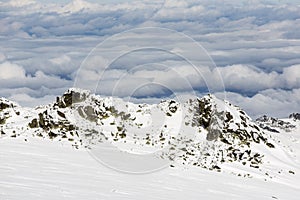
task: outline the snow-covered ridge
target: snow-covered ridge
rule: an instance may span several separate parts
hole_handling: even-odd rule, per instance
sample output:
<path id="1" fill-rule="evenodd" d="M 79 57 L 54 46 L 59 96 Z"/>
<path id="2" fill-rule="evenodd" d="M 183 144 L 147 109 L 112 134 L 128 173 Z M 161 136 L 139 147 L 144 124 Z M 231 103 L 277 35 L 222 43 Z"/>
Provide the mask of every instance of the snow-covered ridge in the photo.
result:
<path id="1" fill-rule="evenodd" d="M 288 121 L 279 119 L 278 118 L 270 117 L 263 115 L 263 116 L 257 119 L 256 120 L 256 121 L 261 128 L 267 130 L 271 132 L 274 132 L 279 133 L 280 131 L 280 129 L 287 131 L 285 132 L 290 132 L 294 130 L 296 127 L 297 126 L 292 123 Z M 292 114 L 290 117 L 291 120 L 292 116 Z M 297 120 L 296 118 L 293 119 Z"/>
<path id="2" fill-rule="evenodd" d="M 45 106 L 40 106 L 34 109 L 20 107 L 15 103 L 2 98 L 0 100 L 1 137 L 36 137 L 58 141 L 64 143 L 71 144 L 76 148 L 93 148 L 97 145 L 105 142 L 113 145 L 124 151 L 138 154 L 160 152 L 158 156 L 173 162 L 172 167 L 178 164 L 196 166 L 218 171 L 231 162 L 246 168 L 260 169 L 266 163 L 265 158 L 268 154 L 284 151 L 278 139 L 274 134 L 286 129 L 286 124 L 290 123 L 289 131 L 299 128 L 297 122 L 274 122 L 273 118 L 263 117 L 255 123 L 243 110 L 226 101 L 221 100 L 212 95 L 208 95 L 201 98 L 191 99 L 183 104 L 172 100 L 162 101 L 161 103 L 152 105 L 127 102 L 117 98 L 104 98 L 81 89 L 72 88 L 67 91 L 53 103 Z"/>

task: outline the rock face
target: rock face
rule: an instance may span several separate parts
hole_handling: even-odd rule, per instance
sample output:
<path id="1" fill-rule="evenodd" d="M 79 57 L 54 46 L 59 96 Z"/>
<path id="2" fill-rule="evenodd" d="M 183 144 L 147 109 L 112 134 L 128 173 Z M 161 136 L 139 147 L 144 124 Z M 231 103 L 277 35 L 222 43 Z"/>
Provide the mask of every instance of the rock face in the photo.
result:
<path id="1" fill-rule="evenodd" d="M 17 104 L 6 99 L 2 98 L 0 98 L 0 125 L 4 125 L 5 124 L 7 119 L 9 119 L 11 116 L 11 112 L 14 112 L 14 114 L 19 115 L 20 115 L 20 112 L 19 112 L 14 109 L 18 107 L 18 105 Z"/>
<path id="2" fill-rule="evenodd" d="M 70 107 L 72 104 L 81 102 L 85 101 L 90 92 L 87 91 L 77 90 L 74 88 L 72 88 L 65 92 L 62 97 L 58 97 L 55 104 L 56 105 L 60 108 L 63 108 Z"/>
<path id="3" fill-rule="evenodd" d="M 267 140 L 263 137 L 263 133 L 257 125 L 251 121 L 250 117 L 243 111 L 239 108 L 234 106 L 227 102 L 222 103 L 214 97 L 209 95 L 198 100 L 198 106 L 194 108 L 196 112 L 195 116 L 195 120 L 199 125 L 208 130 L 207 140 L 211 141 L 219 139 L 225 143 L 230 144 L 235 143 L 236 140 L 242 143 L 254 142 L 259 143 L 260 141 L 264 142 Z M 223 104 L 223 106 L 219 105 Z"/>
<path id="4" fill-rule="evenodd" d="M 200 166 L 211 169 L 219 169 L 221 164 L 225 162 L 240 162 L 244 165 L 247 165 L 251 167 L 258 168 L 262 161 L 263 156 L 259 152 L 255 152 L 252 147 L 253 144 L 259 144 L 263 145 L 267 148 L 275 148 L 275 145 L 270 142 L 263 132 L 250 118 L 244 111 L 228 102 L 224 102 L 211 95 L 208 95 L 193 102 L 191 109 L 194 114 L 193 121 L 193 126 L 201 126 L 207 131 L 206 140 L 212 142 L 210 148 L 206 149 L 203 145 L 194 141 L 189 143 L 185 149 L 187 151 L 185 159 L 186 160 L 193 155 L 195 151 L 202 151 L 202 155 L 196 156 L 196 159 L 191 158 L 189 162 L 196 166 Z M 199 146 L 199 148 L 194 149 L 190 146 Z"/>
<path id="5" fill-rule="evenodd" d="M 289 115 L 289 118 L 296 120 L 300 120 L 300 113 L 293 113 Z"/>
<path id="6" fill-rule="evenodd" d="M 13 134 L 13 131 L 30 133 L 32 135 L 59 141 L 67 141 L 77 148 L 83 147 L 91 148 L 98 143 L 107 142 L 117 145 L 121 143 L 125 146 L 128 142 L 138 149 L 139 147 L 154 148 L 161 152 L 160 157 L 188 165 L 192 165 L 214 170 L 220 170 L 223 162 L 237 162 L 250 167 L 258 168 L 263 162 L 263 156 L 260 152 L 255 150 L 254 146 L 260 145 L 264 148 L 272 148 L 276 147 L 264 133 L 260 127 L 256 125 L 244 111 L 228 102 L 220 100 L 212 95 L 208 95 L 201 98 L 192 99 L 184 103 L 180 103 L 173 100 L 162 101 L 161 103 L 152 105 L 127 103 L 120 99 L 108 98 L 103 98 L 82 90 L 73 88 L 67 91 L 62 96 L 57 98 L 55 103 L 30 110 L 25 110 L 5 101 L 0 101 L 0 117 L 1 131 L 7 135 L 17 136 L 21 133 Z M 257 122 L 264 120 L 273 123 L 274 119 L 264 118 Z M 5 121 L 10 117 L 9 122 Z M 5 111 L 11 109 L 9 113 Z"/>
<path id="7" fill-rule="evenodd" d="M 5 109 L 10 107 L 10 105 L 6 103 L 2 102 L 0 102 L 0 111 L 4 110 Z"/>

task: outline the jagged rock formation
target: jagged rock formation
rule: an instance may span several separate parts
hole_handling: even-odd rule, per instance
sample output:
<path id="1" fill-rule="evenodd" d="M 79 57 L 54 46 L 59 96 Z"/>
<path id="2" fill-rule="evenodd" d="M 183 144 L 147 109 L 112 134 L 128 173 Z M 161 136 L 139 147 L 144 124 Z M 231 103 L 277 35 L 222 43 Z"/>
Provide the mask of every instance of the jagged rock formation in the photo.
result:
<path id="1" fill-rule="evenodd" d="M 2 125 L 2 126 L 6 124 L 6 120 L 10 118 L 11 117 L 11 113 L 7 110 L 10 108 L 12 112 L 14 112 L 15 115 L 20 115 L 20 112 L 15 109 L 19 106 L 17 104 L 6 99 L 2 98 L 0 98 L 0 125 Z"/>
<path id="2" fill-rule="evenodd" d="M 262 129 L 268 130 L 268 131 L 272 132 L 279 133 L 279 130 L 282 129 L 288 132 L 290 132 L 294 127 L 295 129 L 295 125 L 293 125 L 289 122 L 286 122 L 277 118 L 269 117 L 265 115 L 257 119 L 256 120 L 256 121 Z"/>
<path id="3" fill-rule="evenodd" d="M 300 120 L 300 113 L 293 113 L 289 115 L 289 118 L 296 120 Z"/>
<path id="4" fill-rule="evenodd" d="M 207 131 L 206 136 L 206 141 L 211 141 L 209 145 L 206 144 L 202 141 L 188 140 L 180 139 L 180 143 L 185 144 L 175 154 L 179 154 L 183 160 L 183 163 L 186 163 L 207 168 L 220 170 L 222 162 L 240 162 L 244 165 L 248 165 L 251 167 L 258 168 L 262 161 L 263 156 L 252 148 L 253 143 L 259 144 L 260 143 L 268 148 L 275 148 L 274 144 L 270 143 L 267 138 L 258 126 L 251 121 L 250 117 L 246 115 L 246 113 L 239 108 L 232 105 L 228 102 L 224 102 L 219 100 L 212 95 L 208 95 L 200 99 L 195 100 L 188 103 L 190 106 L 189 110 L 193 115 L 192 126 L 201 127 Z M 173 149 L 177 149 L 174 146 Z"/>
<path id="5" fill-rule="evenodd" d="M 83 147 L 90 148 L 103 142 L 111 143 L 117 146 L 121 144 L 137 151 L 141 148 L 150 148 L 158 150 L 160 157 L 184 164 L 198 166 L 209 169 L 220 170 L 223 162 L 235 162 L 258 169 L 263 162 L 263 155 L 254 147 L 258 144 L 266 148 L 275 148 L 275 146 L 261 129 L 262 125 L 257 126 L 243 110 L 229 103 L 218 99 L 212 95 L 208 95 L 201 98 L 192 99 L 184 103 L 180 103 L 173 100 L 167 100 L 155 105 L 129 103 L 117 98 L 102 98 L 87 91 L 76 89 L 71 89 L 66 92 L 53 103 L 46 106 L 41 106 L 34 109 L 23 108 L 2 98 L 0 104 L 0 114 L 1 134 L 16 137 L 24 134 L 61 141 L 67 141 L 77 148 Z M 258 121 L 264 120 L 271 123 L 276 123 L 273 119 L 265 118 Z M 277 124 L 282 125 L 277 119 Z"/>

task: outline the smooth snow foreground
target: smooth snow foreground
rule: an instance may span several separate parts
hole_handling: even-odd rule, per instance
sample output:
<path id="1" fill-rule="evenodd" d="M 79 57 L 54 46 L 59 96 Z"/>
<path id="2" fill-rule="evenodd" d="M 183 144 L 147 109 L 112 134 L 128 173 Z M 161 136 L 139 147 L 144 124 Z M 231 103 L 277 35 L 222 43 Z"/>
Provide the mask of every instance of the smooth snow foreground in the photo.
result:
<path id="1" fill-rule="evenodd" d="M 206 170 L 198 167 L 188 166 L 168 167 L 159 171 L 147 174 L 128 174 L 119 172 L 106 167 L 99 163 L 89 154 L 87 149 L 77 149 L 73 148 L 69 145 L 39 138 L 26 138 L 22 137 L 12 138 L 7 137 L 0 139 L 0 200 L 10 200 L 59 199 L 76 199 L 80 200 L 99 199 L 218 199 L 299 199 L 300 193 L 300 175 L 299 166 L 293 165 L 294 174 L 291 174 L 278 157 L 273 159 L 273 165 L 279 164 L 283 165 L 278 167 L 283 169 L 279 176 L 271 178 L 267 176 L 256 174 L 252 178 L 246 177 L 242 177 L 235 175 L 229 172 L 237 172 L 238 168 L 228 166 L 224 171 L 220 172 Z M 255 174 L 255 168 L 250 174 Z"/>

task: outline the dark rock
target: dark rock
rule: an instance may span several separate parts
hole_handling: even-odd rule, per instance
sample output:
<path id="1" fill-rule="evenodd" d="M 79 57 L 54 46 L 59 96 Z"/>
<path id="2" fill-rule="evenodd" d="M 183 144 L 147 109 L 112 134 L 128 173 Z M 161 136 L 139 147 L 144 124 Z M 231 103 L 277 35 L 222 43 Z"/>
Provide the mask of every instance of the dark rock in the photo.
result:
<path id="1" fill-rule="evenodd" d="M 38 120 L 36 118 L 34 119 L 28 124 L 30 128 L 38 128 L 39 126 Z"/>
<path id="2" fill-rule="evenodd" d="M 64 108 L 69 107 L 74 103 L 77 103 L 85 101 L 87 97 L 86 94 L 78 92 L 72 91 L 67 91 L 61 98 L 57 98 L 56 103 L 60 108 Z"/>
<path id="3" fill-rule="evenodd" d="M 289 122 L 286 122 L 282 120 L 276 118 L 270 117 L 268 117 L 265 115 L 257 119 L 256 120 L 256 121 L 260 127 L 269 131 L 274 132 L 280 132 L 277 130 L 273 128 L 277 128 L 284 129 L 285 131 L 289 131 L 294 128 L 295 128 L 295 125 L 293 125 Z M 291 114 L 290 117 L 293 118 L 294 116 L 297 117 L 297 114 Z"/>
<path id="4" fill-rule="evenodd" d="M 279 133 L 279 131 L 275 129 L 268 126 L 260 125 L 260 127 L 268 131 L 276 133 Z"/>
<path id="5" fill-rule="evenodd" d="M 250 165 L 250 167 L 255 168 L 259 168 L 259 166 L 257 165 Z"/>
<path id="6" fill-rule="evenodd" d="M 0 102 L 0 111 L 1 111 L 5 109 L 10 107 L 11 106 L 3 102 Z"/>
<path id="7" fill-rule="evenodd" d="M 131 114 L 130 113 L 126 114 L 123 112 L 122 116 L 121 114 L 121 119 L 124 120 L 128 120 L 131 116 Z"/>
<path id="8" fill-rule="evenodd" d="M 177 109 L 176 102 L 173 100 L 171 100 L 168 106 L 169 107 L 169 111 L 172 113 L 175 113 L 176 112 L 178 108 Z"/>
<path id="9" fill-rule="evenodd" d="M 263 122 L 265 122 L 269 121 L 270 118 L 268 116 L 264 115 L 263 116 L 256 119 L 256 121 Z"/>
<path id="10" fill-rule="evenodd" d="M 39 126 L 44 129 L 46 129 L 45 121 L 42 113 L 39 113 L 38 117 L 39 115 Z"/>
<path id="11" fill-rule="evenodd" d="M 231 122 L 230 121 L 234 118 L 233 117 L 229 112 L 226 112 L 225 119 L 225 123 Z"/>
<path id="12" fill-rule="evenodd" d="M 266 143 L 267 146 L 271 148 L 275 148 L 275 146 L 274 145 L 270 143 Z"/>
<path id="13" fill-rule="evenodd" d="M 68 127 L 68 131 L 71 131 L 76 129 L 77 128 L 73 125 L 71 123 Z"/>
<path id="14" fill-rule="evenodd" d="M 224 138 L 222 138 L 221 141 L 222 142 L 229 145 L 232 145 L 229 141 Z"/>
<path id="15" fill-rule="evenodd" d="M 293 113 L 289 115 L 289 118 L 291 118 L 295 120 L 300 120 L 300 113 Z"/>
<path id="16" fill-rule="evenodd" d="M 212 169 L 216 169 L 218 170 L 222 169 L 218 166 L 216 165 L 212 167 L 214 168 Z"/>
<path id="17" fill-rule="evenodd" d="M 291 174 L 295 174 L 295 172 L 290 170 L 289 173 Z"/>
<path id="18" fill-rule="evenodd" d="M 123 129 L 122 133 L 121 133 L 118 135 L 122 138 L 125 138 L 126 136 L 126 134 L 124 130 Z"/>
<path id="19" fill-rule="evenodd" d="M 66 118 L 65 114 L 62 112 L 58 110 L 57 109 L 57 113 L 60 117 L 65 118 Z"/>
<path id="20" fill-rule="evenodd" d="M 5 124 L 6 120 L 6 118 L 4 117 L 2 118 L 0 118 L 0 123 L 1 125 Z"/>
<path id="21" fill-rule="evenodd" d="M 51 139 L 55 138 L 59 135 L 51 131 L 48 133 L 50 139 Z"/>
<path id="22" fill-rule="evenodd" d="M 202 98 L 203 99 L 198 99 L 198 107 L 196 111 L 199 115 L 198 121 L 199 125 L 205 127 L 203 128 L 208 128 L 210 124 L 211 115 L 212 111 L 210 99 Z"/>

